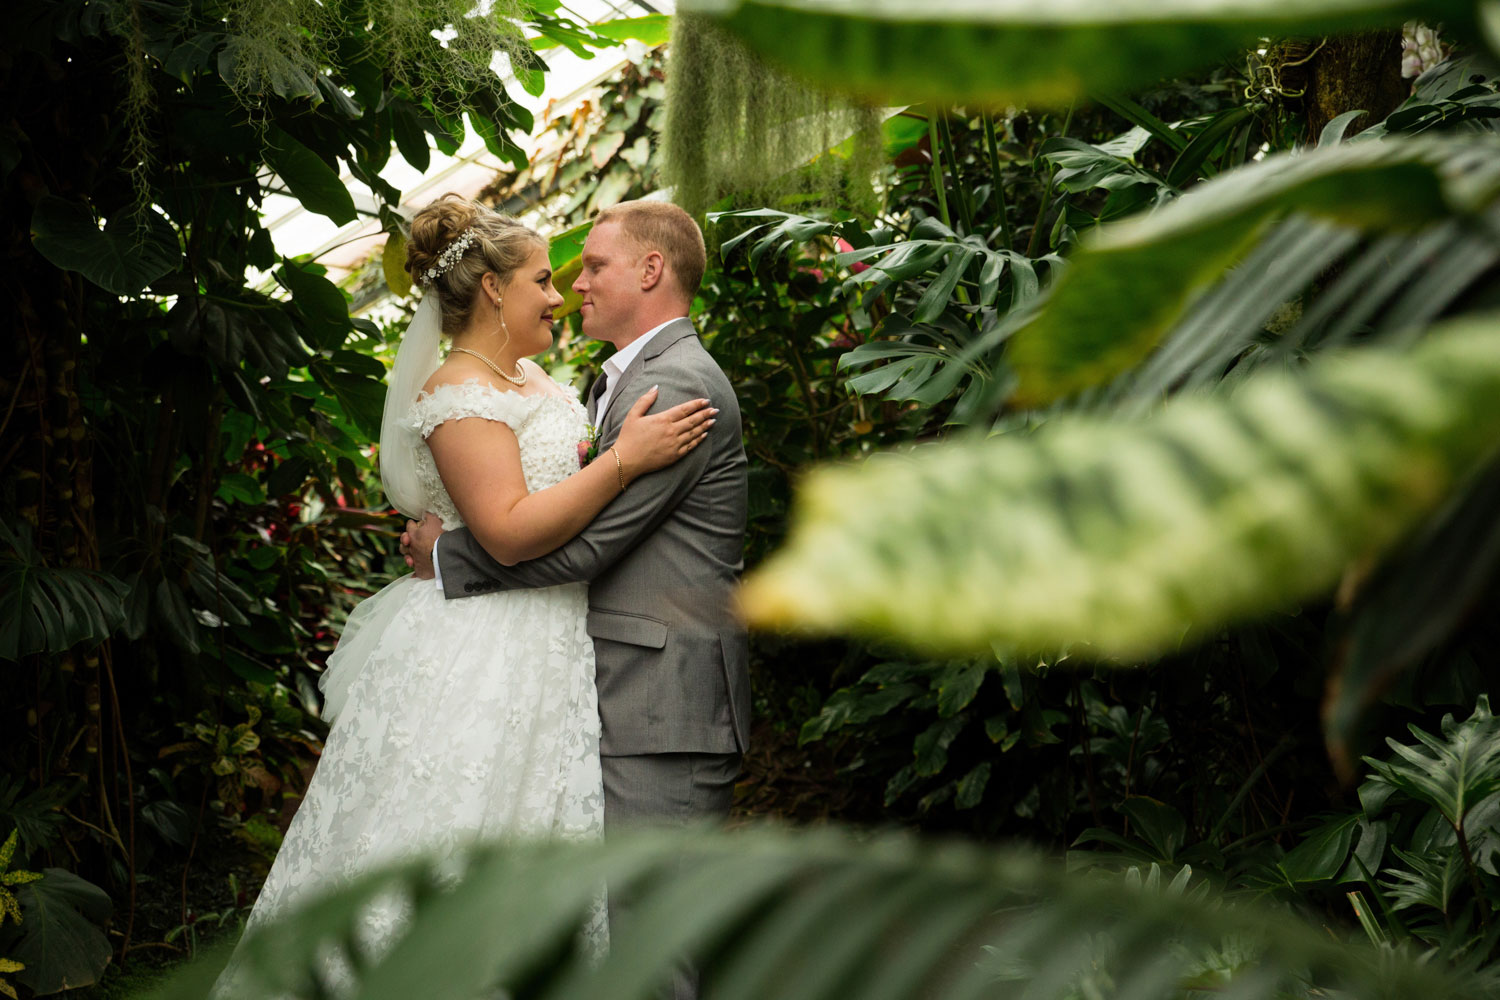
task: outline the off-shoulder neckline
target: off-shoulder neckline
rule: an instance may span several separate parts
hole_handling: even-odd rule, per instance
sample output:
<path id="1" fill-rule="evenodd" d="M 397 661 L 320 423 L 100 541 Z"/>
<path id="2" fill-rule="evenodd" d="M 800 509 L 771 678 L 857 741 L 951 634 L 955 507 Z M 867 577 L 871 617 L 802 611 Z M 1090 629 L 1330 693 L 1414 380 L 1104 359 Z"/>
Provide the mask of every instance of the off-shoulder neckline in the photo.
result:
<path id="1" fill-rule="evenodd" d="M 470 386 L 485 389 L 502 396 L 512 396 L 520 400 L 540 400 L 550 398 L 560 399 L 566 402 L 579 402 L 576 392 L 543 371 L 546 377 L 559 391 L 547 391 L 524 393 L 512 388 L 502 388 L 486 380 L 482 380 L 477 376 L 472 376 L 460 382 L 446 382 L 438 385 L 431 393 L 424 389 L 418 392 L 417 403 L 434 398 L 439 391 L 448 388 L 458 389 Z"/>

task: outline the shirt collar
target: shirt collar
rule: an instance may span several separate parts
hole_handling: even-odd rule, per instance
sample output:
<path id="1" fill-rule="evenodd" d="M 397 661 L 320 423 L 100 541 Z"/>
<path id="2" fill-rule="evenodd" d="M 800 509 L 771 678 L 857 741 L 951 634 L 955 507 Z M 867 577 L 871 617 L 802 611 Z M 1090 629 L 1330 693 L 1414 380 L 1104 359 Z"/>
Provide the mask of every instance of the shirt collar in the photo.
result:
<path id="1" fill-rule="evenodd" d="M 612 381 L 618 378 L 656 335 L 665 327 L 678 320 L 687 317 L 675 317 L 648 331 L 625 347 L 619 350 L 603 363 L 603 368 Z"/>

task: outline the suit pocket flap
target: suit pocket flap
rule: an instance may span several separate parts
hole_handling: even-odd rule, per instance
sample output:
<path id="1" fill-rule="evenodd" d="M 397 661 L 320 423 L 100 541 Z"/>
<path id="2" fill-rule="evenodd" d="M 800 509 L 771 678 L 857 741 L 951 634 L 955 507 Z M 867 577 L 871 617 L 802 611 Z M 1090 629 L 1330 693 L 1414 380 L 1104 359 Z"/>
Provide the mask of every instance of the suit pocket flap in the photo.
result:
<path id="1" fill-rule="evenodd" d="M 587 631 L 590 636 L 641 646 L 659 649 L 665 647 L 669 626 L 664 622 L 644 616 L 609 611 L 589 610 L 587 617 Z"/>

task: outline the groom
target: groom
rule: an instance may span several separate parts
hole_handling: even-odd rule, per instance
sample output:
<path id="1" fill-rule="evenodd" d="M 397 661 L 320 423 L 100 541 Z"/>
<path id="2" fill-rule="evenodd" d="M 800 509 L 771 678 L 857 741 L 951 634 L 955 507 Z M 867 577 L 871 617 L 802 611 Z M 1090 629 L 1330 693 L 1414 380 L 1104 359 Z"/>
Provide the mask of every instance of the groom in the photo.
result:
<path id="1" fill-rule="evenodd" d="M 409 524 L 402 546 L 419 577 L 431 578 L 434 558 L 441 588 L 449 600 L 491 591 L 590 582 L 587 628 L 595 643 L 607 832 L 640 823 L 679 824 L 727 815 L 742 754 L 747 750 L 750 715 L 746 637 L 729 608 L 740 568 L 747 509 L 747 463 L 741 440 L 741 418 L 733 388 L 699 341 L 687 315 L 707 263 L 702 233 L 687 212 L 667 202 L 623 202 L 599 214 L 582 250 L 582 272 L 572 287 L 582 298 L 582 332 L 616 347 L 590 390 L 588 409 L 602 453 L 615 441 L 632 402 L 654 385 L 661 389 L 652 411 L 704 396 L 720 411 L 706 441 L 674 464 L 637 479 L 577 537 L 548 555 L 509 567 L 499 564 L 463 529 L 443 534 L 434 515 Z"/>

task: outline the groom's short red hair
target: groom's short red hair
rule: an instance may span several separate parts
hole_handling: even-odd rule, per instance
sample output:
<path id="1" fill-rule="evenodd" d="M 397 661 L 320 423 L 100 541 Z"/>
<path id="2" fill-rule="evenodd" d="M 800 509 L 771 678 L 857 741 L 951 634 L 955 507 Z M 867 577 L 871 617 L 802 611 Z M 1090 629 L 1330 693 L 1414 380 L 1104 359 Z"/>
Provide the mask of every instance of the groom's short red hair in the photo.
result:
<path id="1" fill-rule="evenodd" d="M 622 233 L 645 251 L 655 250 L 661 253 L 680 290 L 690 302 L 696 293 L 706 269 L 706 250 L 703 235 L 697 224 L 685 210 L 669 202 L 636 200 L 618 203 L 598 213 L 594 224 L 613 222 L 620 225 Z"/>

